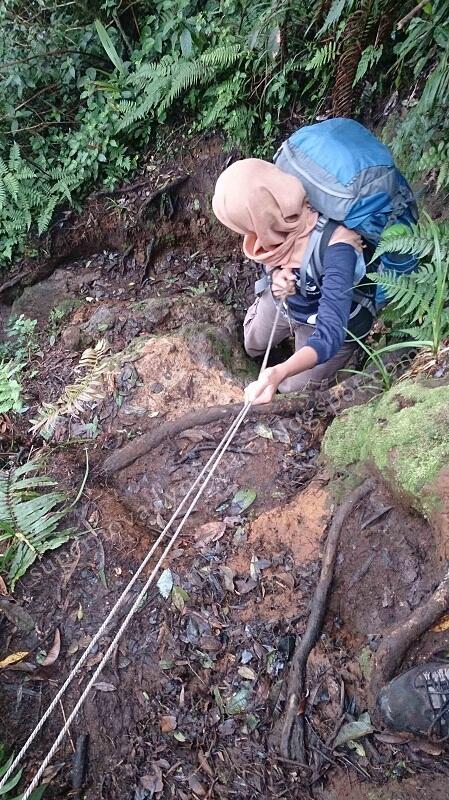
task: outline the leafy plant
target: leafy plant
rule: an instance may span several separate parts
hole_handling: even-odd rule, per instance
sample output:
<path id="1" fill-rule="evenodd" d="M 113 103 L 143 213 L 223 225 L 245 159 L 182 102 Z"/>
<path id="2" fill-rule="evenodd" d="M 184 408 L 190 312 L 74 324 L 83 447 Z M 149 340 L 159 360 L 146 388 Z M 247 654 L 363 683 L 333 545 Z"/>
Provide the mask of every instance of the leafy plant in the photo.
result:
<path id="1" fill-rule="evenodd" d="M 57 548 L 68 540 L 75 531 L 71 528 L 58 532 L 60 522 L 68 513 L 65 494 L 54 491 L 41 491 L 53 487 L 57 484 L 49 478 L 40 474 L 41 462 L 36 458 L 21 466 L 0 471 L 0 541 L 4 549 L 0 556 L 0 572 L 5 575 L 12 592 L 17 581 L 42 554 L 48 550 Z"/>
<path id="2" fill-rule="evenodd" d="M 13 798 L 10 793 L 18 784 L 22 775 L 23 770 L 21 768 L 17 773 L 10 778 L 0 790 L 0 797 L 6 800 L 22 800 L 23 795 L 21 794 Z M 6 748 L 0 743 L 0 779 L 4 776 L 9 769 L 14 759 L 14 754 L 7 758 L 6 754 Z M 40 800 L 47 788 L 47 784 L 43 784 L 35 789 L 29 796 L 29 800 Z"/>
<path id="3" fill-rule="evenodd" d="M 437 223 L 426 214 L 426 221 L 409 229 L 405 226 L 398 226 L 398 232 L 392 234 L 387 229 L 383 236 L 374 256 L 376 258 L 387 252 L 402 254 L 412 253 L 420 258 L 420 266 L 414 273 L 401 275 L 389 270 L 369 274 L 370 278 L 383 287 L 389 300 L 387 315 L 389 321 L 396 325 L 395 333 L 404 334 L 414 339 L 428 339 L 433 353 L 437 353 L 443 339 L 449 336 L 449 222 Z"/>
<path id="4" fill-rule="evenodd" d="M 21 382 L 17 379 L 17 375 L 21 370 L 23 366 L 21 363 L 15 364 L 12 362 L 0 362 L 0 414 L 13 411 L 18 412 L 22 412 L 22 387 Z"/>

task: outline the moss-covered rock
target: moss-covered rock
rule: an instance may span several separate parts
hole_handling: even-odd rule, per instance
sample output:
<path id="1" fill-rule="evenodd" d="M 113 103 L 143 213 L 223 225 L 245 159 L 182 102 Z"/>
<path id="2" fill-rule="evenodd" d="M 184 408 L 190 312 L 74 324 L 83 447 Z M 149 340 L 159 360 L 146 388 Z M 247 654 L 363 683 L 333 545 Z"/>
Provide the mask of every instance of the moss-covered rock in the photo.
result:
<path id="1" fill-rule="evenodd" d="M 449 459 L 449 386 L 405 381 L 397 385 L 370 404 L 349 409 L 333 422 L 327 432 L 323 442 L 323 451 L 334 467 L 340 470 L 354 465 L 369 464 L 379 472 L 393 490 L 409 500 L 416 509 L 428 516 L 445 514 L 445 502 L 441 487 L 441 476 L 446 472 Z"/>

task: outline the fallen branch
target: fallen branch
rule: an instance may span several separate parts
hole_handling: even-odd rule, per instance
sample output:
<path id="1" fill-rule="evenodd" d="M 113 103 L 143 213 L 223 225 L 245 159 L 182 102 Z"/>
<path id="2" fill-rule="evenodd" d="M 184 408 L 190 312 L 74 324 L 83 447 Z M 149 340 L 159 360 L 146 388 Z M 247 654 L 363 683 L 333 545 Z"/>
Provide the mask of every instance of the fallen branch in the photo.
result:
<path id="1" fill-rule="evenodd" d="M 355 489 L 339 507 L 333 518 L 325 546 L 320 577 L 312 599 L 310 615 L 304 635 L 297 645 L 291 662 L 287 693 L 287 701 L 282 724 L 280 744 L 281 757 L 291 759 L 307 764 L 304 716 L 306 692 L 306 667 L 309 656 L 321 632 L 327 605 L 327 600 L 333 577 L 341 530 L 347 516 L 354 508 L 374 487 L 374 483 L 370 478 Z"/>
<path id="2" fill-rule="evenodd" d="M 407 651 L 413 642 L 434 624 L 449 608 L 449 568 L 434 592 L 426 602 L 415 609 L 406 620 L 390 628 L 384 637 L 374 657 L 369 687 L 369 701 L 370 709 L 375 713 L 377 697 L 380 691 L 395 675 Z"/>
<path id="3" fill-rule="evenodd" d="M 120 471 L 158 446 L 164 441 L 192 428 L 207 425 L 219 421 L 226 421 L 239 413 L 242 408 L 242 404 L 238 403 L 210 407 L 191 412 L 171 421 L 159 425 L 149 432 L 141 435 L 107 457 L 101 468 L 102 472 L 110 474 Z M 251 408 L 248 414 L 248 418 L 270 415 L 278 415 L 291 416 L 309 407 L 310 400 L 305 395 L 298 395 L 278 399 L 270 404 L 255 406 Z"/>
<path id="4" fill-rule="evenodd" d="M 421 0 L 411 11 L 400 20 L 398 21 L 397 25 L 397 29 L 400 30 L 412 19 L 421 11 L 426 4 L 427 4 L 428 0 Z"/>
<path id="5" fill-rule="evenodd" d="M 115 189 L 103 190 L 92 193 L 91 197 L 97 198 L 104 197 L 113 197 L 122 195 L 132 193 L 151 184 L 152 180 L 150 177 L 125 187 Z M 150 202 L 155 199 L 160 195 L 164 193 L 172 190 L 189 178 L 189 175 L 179 176 L 179 177 L 159 188 L 149 195 L 146 201 Z"/>

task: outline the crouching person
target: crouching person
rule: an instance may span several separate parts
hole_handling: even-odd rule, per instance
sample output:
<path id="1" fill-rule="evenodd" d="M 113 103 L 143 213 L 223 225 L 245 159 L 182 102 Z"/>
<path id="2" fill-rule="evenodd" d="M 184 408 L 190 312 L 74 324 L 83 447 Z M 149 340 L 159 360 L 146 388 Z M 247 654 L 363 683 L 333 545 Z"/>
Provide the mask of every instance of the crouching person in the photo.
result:
<path id="1" fill-rule="evenodd" d="M 363 338 L 368 334 L 375 317 L 374 295 L 376 287 L 367 280 L 363 243 L 359 235 L 340 224 L 321 217 L 308 203 L 304 188 L 299 178 L 281 171 L 276 165 L 257 159 L 246 159 L 234 163 L 223 172 L 217 181 L 213 202 L 214 213 L 224 225 L 243 236 L 243 253 L 264 267 L 265 275 L 256 285 L 257 298 L 248 310 L 244 323 L 244 345 L 249 356 L 258 357 L 265 353 L 276 316 L 278 303 L 282 303 L 282 310 L 277 320 L 273 341 L 273 347 L 292 335 L 295 342 L 295 353 L 284 362 L 264 370 L 259 379 L 248 386 L 244 398 L 256 404 L 269 403 L 276 392 L 291 392 L 325 387 L 334 380 L 337 372 L 348 364 L 357 346 L 354 337 Z"/>

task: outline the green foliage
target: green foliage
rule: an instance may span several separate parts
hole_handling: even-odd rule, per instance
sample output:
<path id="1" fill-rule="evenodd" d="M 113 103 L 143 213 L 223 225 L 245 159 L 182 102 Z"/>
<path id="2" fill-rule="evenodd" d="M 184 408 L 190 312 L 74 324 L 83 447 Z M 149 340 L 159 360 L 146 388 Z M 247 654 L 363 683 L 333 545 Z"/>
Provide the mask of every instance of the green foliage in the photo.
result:
<path id="1" fill-rule="evenodd" d="M 21 370 L 23 365 L 19 363 L 7 362 L 0 362 L 0 414 L 13 411 L 18 412 L 22 412 L 22 401 L 21 397 L 22 391 L 22 385 L 17 379 L 17 375 Z"/>
<path id="2" fill-rule="evenodd" d="M 395 46 L 397 76 L 396 81 L 397 88 L 408 91 L 410 96 L 403 101 L 408 110 L 407 115 L 400 121 L 393 133 L 386 136 L 396 156 L 410 178 L 415 178 L 423 174 L 436 183 L 436 188 L 448 188 L 449 124 L 446 111 L 449 98 L 449 0 L 436 0 L 424 6 L 419 16 L 413 18 L 406 29 L 406 36 Z"/>
<path id="3" fill-rule="evenodd" d="M 420 259 L 419 268 L 410 274 L 400 275 L 391 271 L 382 271 L 378 273 L 371 273 L 369 277 L 384 288 L 389 299 L 388 320 L 396 324 L 396 334 L 404 334 L 412 338 L 427 339 L 431 341 L 432 350 L 436 355 L 443 339 L 449 337 L 449 310 L 447 304 L 449 293 L 449 222 L 436 223 L 426 214 L 426 222 L 412 226 L 409 230 L 404 226 L 395 226 L 398 230 L 392 233 L 387 228 L 373 258 L 387 252 L 404 254 L 413 253 Z"/>
<path id="4" fill-rule="evenodd" d="M 18 784 L 22 775 L 22 769 L 21 769 L 10 777 L 2 789 L 0 789 L 0 797 L 4 800 L 22 800 L 22 794 L 14 797 L 11 796 L 11 792 Z M 4 776 L 12 764 L 14 757 L 13 755 L 7 758 L 5 747 L 0 743 L 0 779 Z M 44 784 L 33 791 L 30 795 L 30 800 L 39 800 L 41 799 L 48 786 Z"/>
<path id="5" fill-rule="evenodd" d="M 57 548 L 68 540 L 73 533 L 73 529 L 58 531 L 60 522 L 67 514 L 69 509 L 65 506 L 66 497 L 63 493 L 54 491 L 41 491 L 53 487 L 57 484 L 49 478 L 39 474 L 42 466 L 36 458 L 21 466 L 0 471 L 0 542 L 3 546 L 0 558 L 0 573 L 6 577 L 12 591 L 17 581 L 42 554 L 48 550 Z"/>
<path id="6" fill-rule="evenodd" d="M 77 204 L 98 181 L 110 188 L 135 168 L 139 154 L 157 138 L 159 124 L 189 125 L 190 130 L 222 130 L 228 142 L 263 157 L 268 157 L 285 129 L 328 113 L 355 113 L 360 96 L 374 102 L 398 88 L 404 94 L 413 86 L 409 112 L 392 141 L 396 153 L 408 167 L 406 156 L 412 148 L 414 168 L 424 170 L 443 190 L 448 185 L 446 108 L 449 85 L 447 20 L 449 0 L 438 0 L 428 5 L 399 32 L 394 25 L 413 5 L 412 0 L 400 7 L 388 0 L 333 0 L 324 4 L 311 0 L 258 0 L 253 4 L 238 0 L 97 0 L 92 3 L 60 3 L 56 0 L 3 0 L 0 15 L 0 264 L 7 264 L 14 255 L 23 252 L 29 239 L 47 232 L 58 208 Z"/>
<path id="7" fill-rule="evenodd" d="M 7 413 L 12 411 L 23 412 L 21 375 L 29 363 L 32 355 L 38 347 L 35 334 L 36 320 L 31 320 L 21 315 L 16 320 L 8 322 L 5 329 L 6 338 L 4 342 L 0 343 L 0 413 Z"/>

